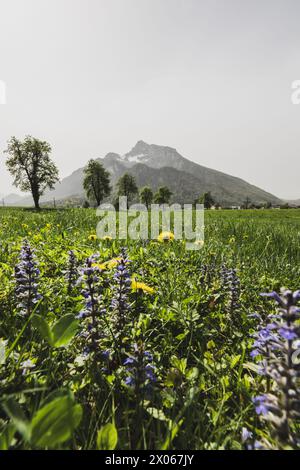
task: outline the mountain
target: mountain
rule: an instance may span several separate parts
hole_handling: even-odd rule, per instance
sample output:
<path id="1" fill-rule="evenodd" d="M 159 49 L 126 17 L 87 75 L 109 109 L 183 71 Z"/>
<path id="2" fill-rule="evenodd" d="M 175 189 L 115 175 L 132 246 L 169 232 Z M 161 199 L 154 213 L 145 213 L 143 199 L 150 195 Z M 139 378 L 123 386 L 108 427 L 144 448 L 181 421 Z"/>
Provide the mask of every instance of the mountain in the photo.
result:
<path id="1" fill-rule="evenodd" d="M 273 204 L 280 204 L 281 200 L 273 195 L 241 179 L 200 165 L 185 158 L 177 152 L 175 148 L 155 145 L 149 145 L 142 141 L 139 141 L 132 150 L 123 157 L 124 161 L 128 163 L 137 162 L 142 163 L 154 168 L 172 167 L 179 171 L 192 175 L 199 180 L 198 187 L 196 191 L 195 196 L 210 190 L 216 200 L 223 205 L 241 205 L 247 197 L 253 203 L 259 203 L 270 202 Z"/>
<path id="2" fill-rule="evenodd" d="M 300 199 L 296 200 L 285 200 L 284 202 L 288 203 L 290 206 L 294 206 L 295 207 L 300 206 Z"/>
<path id="3" fill-rule="evenodd" d="M 7 195 L 0 195 L 0 201 L 1 205 L 10 206 L 17 205 L 18 203 L 22 203 L 24 197 L 17 194 L 12 194 L 14 193 Z"/>
<path id="4" fill-rule="evenodd" d="M 191 203 L 202 193 L 210 191 L 217 202 L 224 206 L 241 205 L 247 198 L 254 204 L 269 202 L 277 206 L 283 202 L 275 196 L 239 178 L 203 166 L 189 160 L 178 153 L 176 149 L 170 147 L 148 144 L 141 140 L 125 155 L 109 153 L 103 158 L 98 159 L 110 173 L 113 187 L 119 178 L 127 171 L 135 177 L 139 187 L 149 185 L 155 190 L 160 186 L 167 185 L 173 192 L 172 202 L 183 203 Z M 55 186 L 55 190 L 47 192 L 41 199 L 42 203 L 56 199 L 61 199 L 84 195 L 82 184 L 84 168 L 79 168 Z M 31 197 L 22 199 L 25 205 L 32 204 Z"/>

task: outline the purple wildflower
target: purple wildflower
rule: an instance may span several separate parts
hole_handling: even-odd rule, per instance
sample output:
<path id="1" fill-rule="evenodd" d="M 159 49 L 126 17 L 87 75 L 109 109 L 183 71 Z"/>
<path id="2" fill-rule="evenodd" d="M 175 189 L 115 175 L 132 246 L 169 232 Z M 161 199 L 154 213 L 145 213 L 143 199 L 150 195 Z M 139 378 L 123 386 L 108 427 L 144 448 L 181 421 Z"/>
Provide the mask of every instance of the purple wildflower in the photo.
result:
<path id="1" fill-rule="evenodd" d="M 129 296 L 131 288 L 131 279 L 128 267 L 130 261 L 127 256 L 126 250 L 123 247 L 114 276 L 114 280 L 113 297 L 111 303 L 111 307 L 113 312 L 112 321 L 116 343 L 118 344 L 118 348 L 122 346 L 122 339 L 125 326 L 128 321 L 128 315 L 130 311 Z"/>
<path id="2" fill-rule="evenodd" d="M 84 299 L 84 307 L 77 317 L 78 318 L 84 320 L 85 329 L 81 334 L 87 344 L 85 350 L 89 352 L 98 350 L 99 341 L 101 337 L 101 331 L 100 322 L 106 311 L 102 304 L 102 292 L 103 288 L 100 277 L 100 270 L 98 266 L 94 265 L 95 257 L 91 257 L 86 260 L 85 266 L 82 270 L 80 281 L 83 285 L 81 293 Z"/>
<path id="3" fill-rule="evenodd" d="M 42 297 L 38 291 L 38 284 L 40 273 L 37 263 L 35 254 L 28 241 L 24 239 L 20 254 L 20 260 L 15 269 L 16 295 L 19 301 L 18 307 L 22 315 L 30 315 L 38 302 Z"/>
<path id="4" fill-rule="evenodd" d="M 156 382 L 155 368 L 153 364 L 153 358 L 152 354 L 148 351 L 144 349 L 144 344 L 140 342 L 134 345 L 133 354 L 126 359 L 123 364 L 126 368 L 127 374 L 125 381 L 126 385 L 134 388 L 136 392 L 149 390 L 152 384 Z"/>
<path id="5" fill-rule="evenodd" d="M 78 275 L 77 260 L 73 250 L 70 250 L 68 254 L 68 263 L 67 268 L 65 272 L 65 276 L 68 286 L 68 294 L 70 295 L 73 289 L 76 285 L 78 280 Z"/>
<path id="6" fill-rule="evenodd" d="M 253 433 L 246 428 L 244 426 L 242 429 L 241 435 L 242 443 L 246 443 L 245 442 L 253 437 Z"/>
<path id="7" fill-rule="evenodd" d="M 278 305 L 278 314 L 267 316 L 267 321 L 273 320 L 265 325 L 261 320 L 257 333 L 253 335 L 255 339 L 253 346 L 252 357 L 261 356 L 259 373 L 265 375 L 267 379 L 268 393 L 255 398 L 254 401 L 256 412 L 270 422 L 280 442 L 287 443 L 294 445 L 296 441 L 291 428 L 292 421 L 300 418 L 300 396 L 299 383 L 300 371 L 299 366 L 293 359 L 300 336 L 300 328 L 297 322 L 300 317 L 299 309 L 296 304 L 300 301 L 299 291 L 282 290 L 280 295 L 275 292 L 261 295 L 274 299 Z M 270 387 L 273 381 L 274 386 Z"/>
<path id="8" fill-rule="evenodd" d="M 222 265 L 220 274 L 221 282 L 222 289 L 227 297 L 227 301 L 226 310 L 230 318 L 240 307 L 239 301 L 240 297 L 240 281 L 236 269 L 229 269 L 226 265 Z"/>

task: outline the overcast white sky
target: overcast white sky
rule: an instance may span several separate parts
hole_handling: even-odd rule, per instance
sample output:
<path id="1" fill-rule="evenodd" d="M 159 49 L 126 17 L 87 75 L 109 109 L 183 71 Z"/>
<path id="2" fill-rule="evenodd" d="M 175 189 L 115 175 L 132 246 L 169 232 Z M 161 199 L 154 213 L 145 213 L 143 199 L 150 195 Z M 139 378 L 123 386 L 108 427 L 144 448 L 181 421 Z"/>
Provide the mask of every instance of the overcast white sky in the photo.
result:
<path id="1" fill-rule="evenodd" d="M 199 163 L 243 178 L 283 198 L 300 198 L 300 105 L 291 105 L 291 82 L 300 78 L 300 2 L 295 0 L 41 0 L 0 0 L 0 79 L 7 83 L 7 105 L 0 105 L 0 193 L 16 192 L 11 185 L 11 178 L 5 169 L 3 151 L 11 135 L 22 138 L 27 134 L 49 141 L 53 148 L 53 157 L 59 166 L 61 177 L 84 165 L 89 158 L 101 157 L 110 151 L 124 154 L 139 140 L 174 147 L 184 156 Z"/>

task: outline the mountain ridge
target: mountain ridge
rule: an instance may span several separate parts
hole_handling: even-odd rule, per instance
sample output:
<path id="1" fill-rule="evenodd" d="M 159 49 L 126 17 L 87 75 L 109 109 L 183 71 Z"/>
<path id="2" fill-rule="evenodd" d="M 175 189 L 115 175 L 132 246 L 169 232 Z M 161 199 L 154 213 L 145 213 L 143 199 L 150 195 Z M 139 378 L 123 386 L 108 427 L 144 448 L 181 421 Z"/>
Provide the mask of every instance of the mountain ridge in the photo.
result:
<path id="1" fill-rule="evenodd" d="M 173 147 L 149 144 L 140 139 L 131 150 L 123 155 L 111 152 L 98 159 L 111 174 L 111 180 L 114 190 L 118 179 L 126 172 L 133 174 L 137 181 L 138 186 L 150 185 L 155 191 L 159 186 L 168 185 L 173 193 L 172 201 L 180 204 L 193 202 L 198 196 L 204 192 L 210 191 L 217 202 L 224 206 L 241 205 L 247 197 L 254 204 L 270 203 L 274 205 L 280 205 L 283 201 L 270 193 L 251 184 L 240 178 L 203 166 L 184 157 Z M 82 184 L 84 167 L 80 167 L 55 185 L 54 191 L 48 191 L 41 199 L 41 203 L 57 199 L 62 199 L 77 195 L 82 197 L 84 193 Z M 23 204 L 28 205 L 32 204 L 31 196 L 23 198 Z"/>

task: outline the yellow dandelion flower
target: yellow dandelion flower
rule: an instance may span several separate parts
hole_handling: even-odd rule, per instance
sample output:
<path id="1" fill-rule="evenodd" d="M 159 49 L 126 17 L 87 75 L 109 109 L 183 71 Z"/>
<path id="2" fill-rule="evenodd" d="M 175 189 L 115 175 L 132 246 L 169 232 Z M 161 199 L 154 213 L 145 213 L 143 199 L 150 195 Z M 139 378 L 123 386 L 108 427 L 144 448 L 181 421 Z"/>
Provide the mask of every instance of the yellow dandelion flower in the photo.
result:
<path id="1" fill-rule="evenodd" d="M 102 240 L 105 241 L 111 241 L 112 239 L 113 238 L 109 236 L 106 236 L 102 237 Z"/>
<path id="2" fill-rule="evenodd" d="M 113 259 L 109 261 L 106 263 L 109 270 L 110 269 L 111 269 L 118 265 L 118 264 L 121 259 L 122 258 L 116 258 L 114 259 Z"/>
<path id="3" fill-rule="evenodd" d="M 196 240 L 194 243 L 195 245 L 203 247 L 201 246 L 204 246 L 204 240 Z"/>
<path id="4" fill-rule="evenodd" d="M 139 282 L 135 280 L 132 280 L 131 285 L 131 289 L 134 291 L 142 290 L 145 293 L 153 294 L 155 292 L 153 288 L 142 282 Z"/>
<path id="5" fill-rule="evenodd" d="M 29 228 L 28 227 L 28 225 L 26 224 L 22 224 L 22 228 L 25 229 Z"/>
<path id="6" fill-rule="evenodd" d="M 113 268 L 118 265 L 118 262 L 122 259 L 120 258 L 114 258 L 116 259 L 112 259 L 103 263 L 97 264 L 93 264 L 94 267 L 98 267 L 99 269 L 104 270 L 108 269 L 109 270 Z"/>
<path id="7" fill-rule="evenodd" d="M 171 232 L 161 232 L 158 237 L 157 240 L 162 243 L 165 242 L 173 241 L 175 238 L 174 234 Z"/>
<path id="8" fill-rule="evenodd" d="M 91 234 L 90 236 L 89 234 L 88 240 L 91 241 L 96 241 L 97 239 L 97 235 L 93 234 Z"/>

